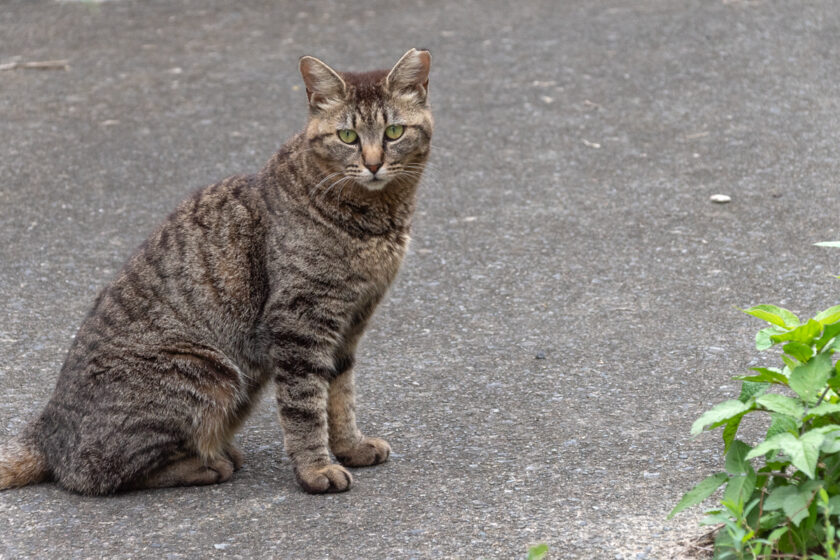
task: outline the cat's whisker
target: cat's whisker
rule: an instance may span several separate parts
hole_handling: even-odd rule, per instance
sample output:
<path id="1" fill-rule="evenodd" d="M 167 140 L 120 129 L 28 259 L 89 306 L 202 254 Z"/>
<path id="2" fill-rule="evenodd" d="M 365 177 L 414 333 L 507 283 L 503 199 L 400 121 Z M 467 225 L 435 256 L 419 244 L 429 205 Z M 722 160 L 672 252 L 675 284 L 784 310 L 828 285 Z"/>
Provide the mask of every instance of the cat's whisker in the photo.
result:
<path id="1" fill-rule="evenodd" d="M 343 174 L 346 172 L 342 170 L 328 175 L 325 177 L 317 184 L 315 186 L 312 190 L 315 191 L 325 182 L 331 178 L 336 176 L 337 175 Z"/>
<path id="2" fill-rule="evenodd" d="M 342 184 L 342 183 L 350 181 L 354 179 L 354 176 L 346 176 L 339 179 L 334 182 L 327 188 L 323 194 L 325 197 L 327 193 L 335 187 Z M 340 189 L 339 191 L 336 196 L 340 195 Z"/>
<path id="3" fill-rule="evenodd" d="M 423 175 L 423 174 L 431 176 L 437 176 L 438 172 L 434 170 L 423 169 L 413 168 L 405 168 L 400 172 L 410 172 L 415 173 L 419 175 Z"/>
<path id="4" fill-rule="evenodd" d="M 397 177 L 404 179 L 410 178 L 417 182 L 423 180 L 434 184 L 439 186 L 443 184 L 435 177 L 430 176 L 426 175 L 421 175 L 420 173 L 409 171 L 403 170 Z"/>
<path id="5" fill-rule="evenodd" d="M 352 183 L 352 181 L 351 181 L 341 185 L 341 186 L 337 193 L 337 198 L 340 202 L 342 199 L 342 195 L 346 186 Z"/>
<path id="6" fill-rule="evenodd" d="M 437 180 L 438 176 L 438 171 L 433 169 L 429 169 L 417 168 L 411 166 L 407 166 L 400 172 L 405 173 L 415 173 L 418 177 L 422 176 L 426 176 L 432 179 Z"/>
<path id="7" fill-rule="evenodd" d="M 438 166 L 430 163 L 420 164 L 410 163 L 403 165 L 407 168 L 413 169 L 435 171 L 439 171 L 440 169 Z"/>
<path id="8" fill-rule="evenodd" d="M 434 143 L 430 146 L 432 150 L 442 150 L 446 152 L 455 153 L 454 149 L 449 148 L 438 143 Z"/>

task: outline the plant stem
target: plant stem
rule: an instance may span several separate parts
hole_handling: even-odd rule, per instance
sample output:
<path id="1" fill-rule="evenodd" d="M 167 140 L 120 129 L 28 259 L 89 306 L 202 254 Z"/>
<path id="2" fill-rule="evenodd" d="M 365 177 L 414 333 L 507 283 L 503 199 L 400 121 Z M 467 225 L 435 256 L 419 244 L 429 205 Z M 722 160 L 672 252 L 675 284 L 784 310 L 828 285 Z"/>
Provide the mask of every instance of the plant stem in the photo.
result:
<path id="1" fill-rule="evenodd" d="M 823 401 L 827 395 L 827 394 L 830 390 L 830 387 L 826 387 L 826 388 L 822 394 L 819 398 L 815 406 L 815 407 L 820 405 Z"/>

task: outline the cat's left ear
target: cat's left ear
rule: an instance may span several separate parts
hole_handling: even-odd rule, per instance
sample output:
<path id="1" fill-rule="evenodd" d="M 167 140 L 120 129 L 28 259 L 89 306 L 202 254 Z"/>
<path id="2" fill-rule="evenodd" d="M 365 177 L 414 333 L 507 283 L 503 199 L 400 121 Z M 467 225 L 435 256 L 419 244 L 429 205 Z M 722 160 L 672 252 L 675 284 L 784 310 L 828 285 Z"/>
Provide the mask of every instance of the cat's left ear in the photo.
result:
<path id="1" fill-rule="evenodd" d="M 386 79 L 386 86 L 393 93 L 414 97 L 419 104 L 425 104 L 427 99 L 431 56 L 428 50 L 418 50 L 413 48 L 406 53 L 401 58 L 392 69 Z"/>

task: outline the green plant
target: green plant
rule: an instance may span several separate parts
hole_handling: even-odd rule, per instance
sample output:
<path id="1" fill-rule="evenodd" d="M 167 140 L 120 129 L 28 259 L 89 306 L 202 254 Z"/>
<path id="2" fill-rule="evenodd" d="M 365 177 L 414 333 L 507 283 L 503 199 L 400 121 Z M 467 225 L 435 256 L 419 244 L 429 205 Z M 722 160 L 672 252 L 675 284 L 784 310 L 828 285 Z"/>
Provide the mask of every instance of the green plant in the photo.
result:
<path id="1" fill-rule="evenodd" d="M 543 560 L 546 558 L 548 551 L 548 545 L 544 543 L 541 543 L 536 545 L 532 546 L 528 549 L 527 560 Z"/>
<path id="2" fill-rule="evenodd" d="M 744 311 L 770 324 L 755 335 L 758 351 L 781 345 L 783 368 L 755 367 L 752 375 L 737 377 L 742 383 L 739 397 L 719 404 L 704 413 L 692 426 L 691 434 L 722 427 L 725 457 L 724 471 L 708 477 L 684 495 L 669 517 L 708 498 L 720 487 L 726 485 L 719 507 L 708 511 L 703 524 L 722 526 L 716 536 L 714 559 L 720 560 L 796 558 L 807 560 L 839 560 L 837 527 L 840 508 L 840 363 L 834 361 L 834 355 L 840 348 L 840 305 L 826 310 L 803 323 L 790 311 L 775 306 L 759 305 Z M 749 414 L 769 415 L 769 426 L 764 440 L 753 447 L 736 438 L 742 419 Z M 752 460 L 764 457 L 763 465 L 754 466 Z"/>

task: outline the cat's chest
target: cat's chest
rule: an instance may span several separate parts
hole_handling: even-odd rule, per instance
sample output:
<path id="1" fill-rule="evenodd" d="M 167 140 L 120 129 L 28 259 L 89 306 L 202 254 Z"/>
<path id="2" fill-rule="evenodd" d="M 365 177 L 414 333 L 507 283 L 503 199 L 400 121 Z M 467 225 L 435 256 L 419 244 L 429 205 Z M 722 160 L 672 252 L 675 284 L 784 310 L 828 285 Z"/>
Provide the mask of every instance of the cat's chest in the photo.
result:
<path id="1" fill-rule="evenodd" d="M 368 282 L 375 291 L 385 291 L 395 278 L 406 252 L 409 236 L 404 234 L 391 237 L 374 238 L 358 245 L 348 255 L 348 267 L 363 281 Z"/>
<path id="2" fill-rule="evenodd" d="M 329 286 L 335 289 L 348 292 L 348 299 L 366 299 L 383 295 L 397 274 L 407 249 L 409 238 L 408 232 L 396 232 L 389 235 L 366 237 L 362 238 L 346 236 L 284 235 L 269 258 L 273 279 L 281 290 L 285 290 L 290 282 L 297 289 L 310 282 L 319 291 Z"/>

